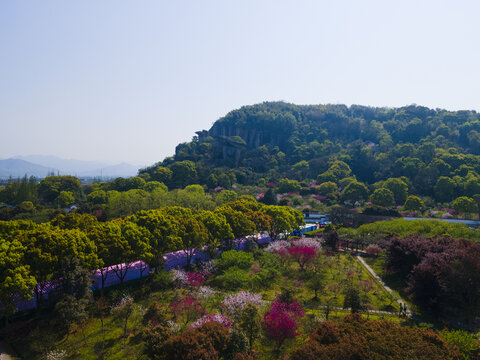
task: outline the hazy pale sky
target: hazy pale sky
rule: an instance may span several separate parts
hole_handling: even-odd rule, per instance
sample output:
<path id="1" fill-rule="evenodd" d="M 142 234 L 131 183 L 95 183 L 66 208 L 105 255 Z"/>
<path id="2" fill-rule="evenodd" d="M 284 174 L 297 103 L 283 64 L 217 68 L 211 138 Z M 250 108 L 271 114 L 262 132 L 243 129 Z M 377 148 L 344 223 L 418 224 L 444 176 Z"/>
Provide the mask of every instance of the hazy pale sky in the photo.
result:
<path id="1" fill-rule="evenodd" d="M 414 103 L 436 108 L 480 110 L 480 0 L 421 1 L 352 0 L 348 1 L 282 1 L 278 0 L 206 1 L 150 1 L 90 0 L 74 1 L 2 0 L 0 4 L 0 159 L 16 155 L 49 154 L 67 158 L 124 161 L 142 165 L 152 164 L 173 153 L 177 143 L 191 140 L 195 131 L 209 128 L 216 119 L 241 106 L 265 101 L 282 100 L 299 104 L 340 103 L 379 106 L 401 106 Z"/>

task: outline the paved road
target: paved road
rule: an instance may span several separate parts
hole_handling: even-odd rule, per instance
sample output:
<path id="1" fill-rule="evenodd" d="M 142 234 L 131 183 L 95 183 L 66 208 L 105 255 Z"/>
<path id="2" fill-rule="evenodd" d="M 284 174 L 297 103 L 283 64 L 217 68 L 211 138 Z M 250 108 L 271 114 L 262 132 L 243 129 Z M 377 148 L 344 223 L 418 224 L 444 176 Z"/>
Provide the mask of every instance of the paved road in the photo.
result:
<path id="1" fill-rule="evenodd" d="M 391 312 L 376 310 L 370 310 L 368 311 L 362 310 L 359 312 L 364 313 L 376 314 L 385 315 L 390 315 L 397 316 L 400 314 L 397 312 Z M 313 305 L 315 306 L 309 305 L 304 305 L 305 308 L 314 309 L 326 309 L 326 305 Z M 336 307 L 330 307 L 331 310 L 348 311 L 352 310 L 350 308 Z"/>

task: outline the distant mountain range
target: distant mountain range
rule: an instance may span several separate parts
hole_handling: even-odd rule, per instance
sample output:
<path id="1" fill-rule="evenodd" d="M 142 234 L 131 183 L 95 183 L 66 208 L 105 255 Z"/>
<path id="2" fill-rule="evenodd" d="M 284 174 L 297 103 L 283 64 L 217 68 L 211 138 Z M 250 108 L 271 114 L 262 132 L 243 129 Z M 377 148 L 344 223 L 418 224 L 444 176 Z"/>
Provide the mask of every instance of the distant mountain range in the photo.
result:
<path id="1" fill-rule="evenodd" d="M 32 155 L 30 156 L 18 156 L 7 159 L 0 160 L 0 178 L 31 176 L 42 178 L 53 172 L 53 173 L 63 175 L 72 175 L 80 177 L 127 177 L 136 176 L 139 167 L 125 163 L 118 164 L 96 161 L 88 161 L 72 159 L 64 159 L 54 156 Z"/>

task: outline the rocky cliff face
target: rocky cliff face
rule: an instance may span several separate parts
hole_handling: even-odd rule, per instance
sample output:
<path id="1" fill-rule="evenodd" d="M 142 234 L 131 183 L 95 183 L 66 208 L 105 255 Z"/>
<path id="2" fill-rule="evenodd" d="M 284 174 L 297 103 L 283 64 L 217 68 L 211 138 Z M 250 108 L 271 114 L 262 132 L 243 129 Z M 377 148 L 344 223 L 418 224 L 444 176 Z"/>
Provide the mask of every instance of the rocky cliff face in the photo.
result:
<path id="1" fill-rule="evenodd" d="M 214 124 L 209 131 L 209 135 L 215 138 L 222 137 L 229 137 L 238 136 L 244 140 L 248 148 L 256 148 L 265 144 L 270 144 L 273 146 L 277 146 L 281 147 L 290 136 L 289 130 L 279 135 L 278 133 L 282 129 L 277 129 L 276 133 L 264 131 L 260 129 L 253 128 L 248 128 L 244 126 L 239 126 L 228 124 L 223 124 Z"/>

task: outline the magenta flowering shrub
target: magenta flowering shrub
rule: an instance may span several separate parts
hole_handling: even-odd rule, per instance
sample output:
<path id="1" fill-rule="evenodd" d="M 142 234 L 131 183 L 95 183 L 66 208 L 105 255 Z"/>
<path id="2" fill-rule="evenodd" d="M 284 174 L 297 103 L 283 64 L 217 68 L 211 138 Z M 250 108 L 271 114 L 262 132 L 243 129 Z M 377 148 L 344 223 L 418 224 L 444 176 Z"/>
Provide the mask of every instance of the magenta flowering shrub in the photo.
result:
<path id="1" fill-rule="evenodd" d="M 214 321 L 219 323 L 225 326 L 225 327 L 229 327 L 233 324 L 232 323 L 228 317 L 222 314 L 218 313 L 213 313 L 215 314 L 208 314 L 198 319 L 189 326 L 189 328 L 195 328 L 200 326 L 208 322 Z"/>
<path id="2" fill-rule="evenodd" d="M 235 294 L 227 295 L 224 299 L 222 303 L 222 307 L 224 308 L 226 312 L 232 316 L 238 315 L 244 309 L 246 305 L 250 303 L 256 306 L 260 306 L 264 303 L 260 294 L 258 294 L 246 291 L 241 291 Z"/>
<path id="3" fill-rule="evenodd" d="M 288 255 L 288 249 L 285 247 L 283 247 L 279 249 L 275 252 L 282 257 L 287 257 Z"/>
<path id="4" fill-rule="evenodd" d="M 294 302 L 290 304 L 283 303 L 278 300 L 276 300 L 272 305 L 269 311 L 266 312 L 263 319 L 263 326 L 265 333 L 265 335 L 276 343 L 276 350 L 279 351 L 283 343 L 288 339 L 295 338 L 298 334 L 297 330 L 299 325 L 297 321 L 305 315 L 304 311 L 298 303 Z"/>
<path id="5" fill-rule="evenodd" d="M 206 279 L 202 274 L 198 273 L 191 272 L 187 272 L 186 274 L 187 276 L 187 280 L 189 285 L 193 287 L 197 287 L 202 286 Z"/>
<path id="6" fill-rule="evenodd" d="M 183 319 L 185 324 L 197 318 L 205 313 L 205 309 L 201 305 L 199 301 L 193 296 L 187 296 L 177 301 L 172 301 L 169 305 L 170 310 L 173 316 L 174 320 L 178 320 Z"/>
<path id="7" fill-rule="evenodd" d="M 314 248 L 307 246 L 295 246 L 288 249 L 288 253 L 292 259 L 293 259 L 298 262 L 299 266 L 300 266 L 301 270 L 304 270 L 305 265 L 307 265 L 316 255 L 316 251 Z"/>

